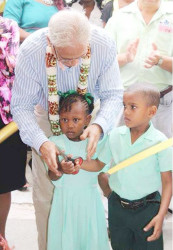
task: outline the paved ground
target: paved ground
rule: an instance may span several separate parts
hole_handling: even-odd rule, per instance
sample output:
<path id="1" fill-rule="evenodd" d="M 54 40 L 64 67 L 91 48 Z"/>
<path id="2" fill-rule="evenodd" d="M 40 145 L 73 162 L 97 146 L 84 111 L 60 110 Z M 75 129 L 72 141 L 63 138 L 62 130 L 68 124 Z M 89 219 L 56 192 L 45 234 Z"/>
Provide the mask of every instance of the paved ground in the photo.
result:
<path id="1" fill-rule="evenodd" d="M 32 187 L 29 188 L 29 191 L 24 192 L 16 191 L 15 190 L 12 194 L 12 204 L 7 224 L 7 231 L 6 235 L 10 246 L 15 246 L 15 250 L 38 250 L 37 241 L 37 233 L 35 221 L 34 209 L 32 199 Z M 165 220 L 164 227 L 164 231 L 165 245 L 164 250 L 172 250 L 172 215 L 169 214 L 166 218 Z M 27 169 L 27 178 L 29 181 L 32 186 L 32 183 L 31 175 L 29 167 Z M 93 250 L 95 249 L 90 249 Z"/>

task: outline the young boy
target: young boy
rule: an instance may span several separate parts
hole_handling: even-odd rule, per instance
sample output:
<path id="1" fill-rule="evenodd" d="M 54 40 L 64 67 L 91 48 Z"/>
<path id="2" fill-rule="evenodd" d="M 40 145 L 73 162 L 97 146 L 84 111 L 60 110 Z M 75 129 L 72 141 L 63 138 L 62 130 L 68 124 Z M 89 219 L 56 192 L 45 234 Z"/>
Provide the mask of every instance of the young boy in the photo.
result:
<path id="1" fill-rule="evenodd" d="M 167 212 L 171 197 L 172 188 L 171 161 L 171 154 L 172 148 L 167 149 L 127 167 L 110 176 L 109 181 L 110 189 L 108 185 L 105 192 L 110 192 L 108 197 L 109 215 L 109 227 L 112 246 L 113 250 L 163 250 L 162 226 L 164 217 Z M 137 153 L 142 151 L 167 139 L 166 136 L 154 128 L 150 120 L 156 113 L 160 98 L 160 92 L 151 85 L 143 84 L 134 84 L 125 91 L 123 100 L 124 108 L 124 116 L 125 126 L 113 129 L 106 138 L 104 147 L 99 151 L 98 160 L 84 161 L 81 168 L 90 171 L 99 171 L 103 166 L 111 161 L 113 166 Z M 162 197 L 160 203 L 160 196 L 158 190 L 162 183 Z"/>

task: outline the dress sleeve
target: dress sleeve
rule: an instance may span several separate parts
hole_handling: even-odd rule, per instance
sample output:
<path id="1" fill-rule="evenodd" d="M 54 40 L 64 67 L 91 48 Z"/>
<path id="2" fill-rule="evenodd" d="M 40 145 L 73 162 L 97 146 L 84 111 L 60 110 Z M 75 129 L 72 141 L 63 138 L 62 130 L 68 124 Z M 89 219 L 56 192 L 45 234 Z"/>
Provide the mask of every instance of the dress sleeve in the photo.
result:
<path id="1" fill-rule="evenodd" d="M 20 26 L 21 19 L 23 11 L 23 0 L 8 0 L 6 4 L 5 9 L 3 15 L 4 17 L 15 20 L 18 24 Z"/>

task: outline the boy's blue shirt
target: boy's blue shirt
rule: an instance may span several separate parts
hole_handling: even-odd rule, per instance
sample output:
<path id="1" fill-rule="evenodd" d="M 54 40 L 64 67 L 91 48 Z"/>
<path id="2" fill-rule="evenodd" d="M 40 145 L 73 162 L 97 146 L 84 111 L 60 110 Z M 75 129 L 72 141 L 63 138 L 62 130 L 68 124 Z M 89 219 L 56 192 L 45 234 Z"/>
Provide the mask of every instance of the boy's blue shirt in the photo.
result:
<path id="1" fill-rule="evenodd" d="M 125 168 L 111 175 L 109 181 L 110 187 L 119 195 L 123 198 L 131 200 L 139 199 L 153 192 L 158 190 L 161 186 L 161 176 L 160 172 L 170 171 L 172 166 L 172 147 L 171 147 L 145 159 L 140 161 Z M 100 148 L 97 153 L 99 160 L 105 163 L 113 162 L 111 165 L 113 166 L 126 159 L 138 153 L 163 141 L 167 139 L 165 135 L 156 129 L 154 127 L 150 121 L 150 128 L 131 145 L 131 139 L 130 130 L 128 127 L 124 126 L 113 129 L 110 134 L 105 137 Z"/>

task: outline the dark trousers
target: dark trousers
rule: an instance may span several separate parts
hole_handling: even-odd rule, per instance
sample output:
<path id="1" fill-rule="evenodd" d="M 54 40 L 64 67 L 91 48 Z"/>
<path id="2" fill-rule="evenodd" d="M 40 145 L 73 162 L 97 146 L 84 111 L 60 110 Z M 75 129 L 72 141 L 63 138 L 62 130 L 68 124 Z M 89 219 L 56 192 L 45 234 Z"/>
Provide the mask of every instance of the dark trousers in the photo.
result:
<path id="1" fill-rule="evenodd" d="M 147 242 L 146 238 L 153 233 L 153 229 L 146 232 L 142 229 L 151 221 L 154 216 L 158 213 L 160 205 L 155 203 L 147 203 L 142 207 L 134 209 L 125 208 L 122 206 L 118 197 L 113 191 L 108 200 L 108 215 L 110 235 L 111 239 L 111 243 L 113 250 L 163 250 L 163 239 L 162 234 L 158 240 L 150 242 Z M 158 192 L 154 200 L 160 200 L 160 195 Z"/>

